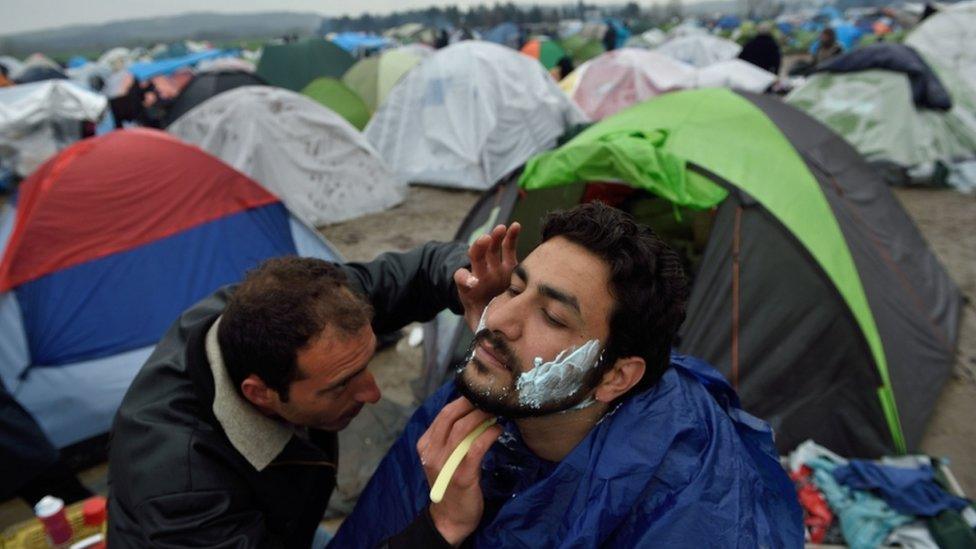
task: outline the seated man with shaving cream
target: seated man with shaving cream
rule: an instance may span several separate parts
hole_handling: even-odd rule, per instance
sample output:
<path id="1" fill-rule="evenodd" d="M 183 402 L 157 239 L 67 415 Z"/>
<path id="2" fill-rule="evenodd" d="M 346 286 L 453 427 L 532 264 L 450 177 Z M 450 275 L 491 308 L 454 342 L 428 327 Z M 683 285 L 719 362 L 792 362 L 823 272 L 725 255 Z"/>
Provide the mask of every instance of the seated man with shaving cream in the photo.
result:
<path id="1" fill-rule="evenodd" d="M 716 371 L 699 360 L 671 353 L 674 337 L 684 317 L 689 285 L 678 258 L 650 229 L 639 225 L 620 211 L 595 202 L 547 217 L 541 244 L 517 266 L 514 257 L 499 257 L 487 262 L 493 270 L 513 269 L 508 289 L 493 299 L 481 314 L 469 311 L 466 319 L 476 333 L 467 359 L 456 375 L 417 411 L 376 472 L 331 547 L 398 546 L 393 536 L 409 525 L 427 521 L 439 537 L 430 541 L 432 546 L 513 547 L 799 547 L 803 545 L 802 517 L 792 485 L 779 465 L 769 426 L 739 409 L 736 394 Z M 443 502 L 431 503 L 429 489 L 451 453 L 469 433 L 494 415 L 500 420 L 477 437 L 449 483 Z"/>

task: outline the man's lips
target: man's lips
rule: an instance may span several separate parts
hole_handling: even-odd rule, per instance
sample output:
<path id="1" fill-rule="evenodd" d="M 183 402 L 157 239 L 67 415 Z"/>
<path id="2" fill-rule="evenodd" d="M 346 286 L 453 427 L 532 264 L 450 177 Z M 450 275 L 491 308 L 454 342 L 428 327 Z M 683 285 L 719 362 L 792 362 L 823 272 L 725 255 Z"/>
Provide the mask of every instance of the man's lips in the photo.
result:
<path id="1" fill-rule="evenodd" d="M 484 342 L 480 342 L 477 346 L 475 351 L 478 358 L 481 362 L 491 367 L 502 370 L 509 371 L 509 369 L 505 361 L 499 357 L 499 353 Z"/>

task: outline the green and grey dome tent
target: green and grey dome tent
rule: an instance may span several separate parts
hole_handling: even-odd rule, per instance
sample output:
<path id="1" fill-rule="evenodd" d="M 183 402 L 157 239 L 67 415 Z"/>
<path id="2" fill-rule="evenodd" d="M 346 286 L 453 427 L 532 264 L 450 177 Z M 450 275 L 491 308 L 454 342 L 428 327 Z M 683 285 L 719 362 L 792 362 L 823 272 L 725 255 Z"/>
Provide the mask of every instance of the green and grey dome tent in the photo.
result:
<path id="1" fill-rule="evenodd" d="M 721 89 L 670 92 L 596 123 L 559 148 L 530 159 L 518 179 L 510 177 L 485 194 L 465 220 L 456 236 L 471 239 L 498 222 L 521 221 L 523 226 L 520 258 L 538 242 L 540 219 L 547 211 L 572 206 L 593 196 L 594 182 L 612 182 L 633 194 L 621 204 L 685 252 L 694 279 L 687 317 L 676 350 L 705 359 L 721 370 L 735 385 L 747 410 L 770 422 L 777 433 L 777 445 L 785 452 L 809 437 L 846 455 L 867 456 L 916 449 L 940 391 L 953 366 L 961 301 L 960 293 L 888 187 L 850 145 L 815 120 L 775 98 Z M 427 388 L 437 385 L 471 336 L 445 313 L 427 327 Z"/>

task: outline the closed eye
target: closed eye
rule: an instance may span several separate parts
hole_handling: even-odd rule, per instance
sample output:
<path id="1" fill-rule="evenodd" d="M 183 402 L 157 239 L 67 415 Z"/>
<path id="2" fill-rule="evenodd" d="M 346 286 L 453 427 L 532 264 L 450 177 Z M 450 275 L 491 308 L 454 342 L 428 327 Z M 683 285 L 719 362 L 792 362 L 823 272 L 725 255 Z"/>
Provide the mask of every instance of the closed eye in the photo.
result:
<path id="1" fill-rule="evenodd" d="M 566 328 L 567 326 L 557 318 L 550 314 L 547 310 L 543 308 L 541 310 L 546 320 L 550 325 L 561 328 Z"/>

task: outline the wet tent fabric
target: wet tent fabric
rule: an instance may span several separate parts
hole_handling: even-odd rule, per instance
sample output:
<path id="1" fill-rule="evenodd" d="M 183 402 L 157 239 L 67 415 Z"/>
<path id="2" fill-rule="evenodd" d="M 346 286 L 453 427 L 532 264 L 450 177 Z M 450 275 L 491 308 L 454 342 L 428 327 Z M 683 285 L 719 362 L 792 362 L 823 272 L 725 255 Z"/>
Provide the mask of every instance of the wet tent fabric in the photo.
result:
<path id="1" fill-rule="evenodd" d="M 405 191 L 360 132 L 339 115 L 303 95 L 270 86 L 250 86 L 235 89 L 210 99 L 192 110 L 169 128 L 170 132 L 186 142 L 196 145 L 242 172 L 280 198 L 296 216 L 315 226 L 339 222 L 390 208 L 402 202 Z"/>
<path id="2" fill-rule="evenodd" d="M 301 93 L 341 116 L 358 130 L 364 129 L 370 118 L 370 111 L 365 102 L 351 89 L 341 81 L 333 78 L 321 77 L 316 79 L 303 89 Z"/>
<path id="3" fill-rule="evenodd" d="M 556 42 L 552 40 L 541 38 L 536 38 L 528 41 L 519 51 L 537 60 L 548 70 L 554 68 L 562 58 L 566 56 L 565 50 Z"/>
<path id="4" fill-rule="evenodd" d="M 163 127 L 167 127 L 192 108 L 212 97 L 226 91 L 243 86 L 267 84 L 260 77 L 249 72 L 238 70 L 221 70 L 223 71 L 209 72 L 195 75 L 183 89 L 168 109 L 164 120 Z"/>
<path id="5" fill-rule="evenodd" d="M 552 147 L 567 128 L 586 119 L 557 86 L 540 63 L 509 48 L 486 42 L 464 41 L 440 50 L 408 73 L 373 117 L 365 131 L 366 136 L 401 181 L 471 189 L 487 189 L 534 154 Z"/>
<path id="6" fill-rule="evenodd" d="M 704 67 L 718 62 L 736 58 L 741 50 L 741 46 L 729 40 L 705 34 L 693 34 L 691 35 L 674 37 L 653 50 L 657 52 L 699 68 Z"/>
<path id="7" fill-rule="evenodd" d="M 779 463 L 768 425 L 742 411 L 732 389 L 711 366 L 693 358 L 673 354 L 672 365 L 655 387 L 628 399 L 607 416 L 559 463 L 543 461 L 527 448 L 514 422 L 501 420 L 505 432 L 488 451 L 482 463 L 481 485 L 486 511 L 480 525 L 466 543 L 474 547 L 800 547 L 803 543 L 802 513 L 792 485 Z M 378 468 L 351 515 L 345 519 L 331 546 L 337 547 L 373 547 L 407 527 L 429 503 L 429 486 L 416 450 L 417 441 L 444 405 L 458 397 L 452 383 L 447 383 L 421 406 Z"/>
<path id="8" fill-rule="evenodd" d="M 938 77 L 919 54 L 911 47 L 900 44 L 892 44 L 882 43 L 865 46 L 839 56 L 815 68 L 815 72 L 848 73 L 872 69 L 878 69 L 901 73 L 908 77 L 911 85 L 913 101 L 916 107 L 943 110 L 949 110 L 953 104 L 950 95 Z"/>
<path id="9" fill-rule="evenodd" d="M 937 69 L 940 79 L 949 90 L 954 106 L 948 111 L 919 108 L 914 105 L 910 80 L 904 74 L 881 70 L 870 70 L 842 74 L 820 73 L 813 75 L 786 97 L 786 102 L 803 110 L 841 135 L 870 160 L 891 162 L 902 167 L 910 167 L 939 160 L 944 162 L 972 158 L 976 152 L 976 94 L 968 93 L 959 76 Z"/>
<path id="10" fill-rule="evenodd" d="M 405 51 L 394 49 L 359 60 L 342 76 L 342 82 L 357 94 L 363 101 L 371 113 L 376 111 L 379 106 L 384 102 L 392 89 L 402 78 L 409 71 L 421 61 L 420 57 Z"/>
<path id="11" fill-rule="evenodd" d="M 871 457 L 917 446 L 939 391 L 952 368 L 961 295 L 902 208 L 872 167 L 839 137 L 801 112 L 770 97 L 715 89 L 664 94 L 596 124 L 559 149 L 530 160 L 521 176 L 527 196 L 508 180 L 482 198 L 463 223 L 456 238 L 476 236 L 495 223 L 519 220 L 526 226 L 519 246 L 522 257 L 530 250 L 541 219 L 550 209 L 571 207 L 583 198 L 585 181 L 619 181 L 675 203 L 700 208 L 715 207 L 713 225 L 694 284 L 679 350 L 714 363 L 736 386 L 747 410 L 772 424 L 779 449 L 785 453 L 807 438 L 815 438 L 850 455 Z M 426 327 L 427 389 L 442 376 L 466 341 L 455 320 L 442 315 Z M 732 266 L 738 266 L 738 283 L 733 284 Z"/>
<path id="12" fill-rule="evenodd" d="M 600 120 L 625 108 L 665 92 L 684 88 L 695 72 L 693 67 L 662 54 L 635 48 L 624 48 L 599 55 L 576 69 L 577 75 L 571 75 L 573 84 L 569 91 L 570 97 L 591 120 Z"/>
<path id="13" fill-rule="evenodd" d="M 290 215 L 278 199 L 246 177 L 198 149 L 159 131 L 137 129 L 119 131 L 79 142 L 54 157 L 22 183 L 15 209 L 6 207 L 0 219 L 0 373 L 5 387 L 34 417 L 55 446 L 62 447 L 105 432 L 126 389 L 163 332 L 180 312 L 218 287 L 239 280 L 245 271 L 269 257 L 295 253 L 335 260 L 340 258 L 319 235 Z"/>
<path id="14" fill-rule="evenodd" d="M 976 50 L 972 46 L 976 41 L 976 1 L 967 1 L 950 5 L 940 12 L 929 17 L 916 27 L 906 38 L 904 43 L 921 53 L 930 64 L 938 65 L 966 80 L 972 94 L 976 92 Z"/>
<path id="15" fill-rule="evenodd" d="M 725 61 L 721 61 L 696 70 L 687 87 L 694 88 L 722 87 L 758 93 L 762 93 L 776 81 L 776 75 L 741 59 L 731 59 Z"/>
<path id="16" fill-rule="evenodd" d="M 265 45 L 257 69 L 257 74 L 270 84 L 297 92 L 301 90 L 316 78 L 323 77 L 340 78 L 354 63 L 354 58 L 343 49 L 329 41 L 319 38 L 313 38 L 289 44 L 275 45 Z"/>

